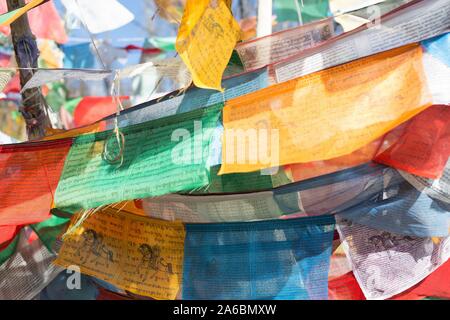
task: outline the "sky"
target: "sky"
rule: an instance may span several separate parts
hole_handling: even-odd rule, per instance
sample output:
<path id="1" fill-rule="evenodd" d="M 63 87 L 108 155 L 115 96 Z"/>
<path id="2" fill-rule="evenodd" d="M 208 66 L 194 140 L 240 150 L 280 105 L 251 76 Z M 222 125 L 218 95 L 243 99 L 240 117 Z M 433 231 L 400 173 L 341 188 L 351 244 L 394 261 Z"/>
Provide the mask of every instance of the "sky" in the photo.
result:
<path id="1" fill-rule="evenodd" d="M 148 35 L 148 31 L 145 27 L 149 25 L 151 17 L 154 11 L 149 12 L 145 10 L 145 2 L 149 3 L 153 8 L 153 0 L 117 0 L 134 14 L 135 18 L 133 21 L 120 28 L 107 32 L 94 35 L 95 39 L 109 39 L 114 45 L 121 46 L 133 43 L 137 43 L 140 41 L 134 42 L 127 41 L 127 39 L 134 38 L 140 38 L 145 39 Z M 161 36 L 176 36 L 175 29 L 168 23 L 157 16 L 156 15 L 153 23 L 159 27 L 154 30 Z M 70 31 L 71 42 L 78 42 L 82 39 L 88 42 L 90 41 L 89 35 L 84 28 L 79 29 L 74 29 Z M 54 0 L 55 5 L 62 17 L 65 12 L 65 7 L 62 5 L 60 0 Z"/>

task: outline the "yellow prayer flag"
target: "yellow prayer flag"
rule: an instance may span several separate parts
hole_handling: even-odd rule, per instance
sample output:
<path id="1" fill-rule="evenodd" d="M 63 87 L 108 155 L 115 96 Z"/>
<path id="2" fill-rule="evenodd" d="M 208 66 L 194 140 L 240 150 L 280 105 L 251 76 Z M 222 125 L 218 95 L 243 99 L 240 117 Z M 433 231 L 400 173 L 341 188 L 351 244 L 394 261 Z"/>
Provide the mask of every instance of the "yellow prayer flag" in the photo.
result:
<path id="1" fill-rule="evenodd" d="M 188 0 L 185 9 L 176 42 L 176 47 L 177 51 L 192 74 L 193 82 L 197 87 L 209 89 L 214 89 L 222 91 L 221 84 L 222 75 L 228 63 L 236 43 L 239 39 L 240 35 L 240 30 L 239 25 L 233 17 L 228 5 L 229 1 L 221 0 Z"/>
<path id="2" fill-rule="evenodd" d="M 222 148 L 222 165 L 219 174 L 238 172 L 248 172 L 283 165 L 331 159 L 348 154 L 363 147 L 430 106 L 432 100 L 427 87 L 422 61 L 422 51 L 418 45 L 411 45 L 372 56 L 283 83 L 228 101 L 223 112 L 224 132 Z"/>
<path id="3" fill-rule="evenodd" d="M 159 12 L 159 15 L 163 18 L 172 23 L 180 23 L 182 16 L 182 7 L 181 9 L 179 8 L 183 6 L 182 5 L 181 1 L 177 0 L 154 0 L 155 3 L 158 8 Z"/>
<path id="4" fill-rule="evenodd" d="M 81 227 L 66 236 L 55 264 L 64 268 L 74 265 L 79 266 L 81 272 L 98 278 L 108 282 L 122 289 L 133 293 L 158 299 L 175 299 L 180 288 L 182 279 L 182 265 L 183 261 L 185 232 L 183 224 L 179 222 L 168 222 L 135 215 L 125 211 L 112 208 L 107 208 L 94 213 L 82 223 Z"/>

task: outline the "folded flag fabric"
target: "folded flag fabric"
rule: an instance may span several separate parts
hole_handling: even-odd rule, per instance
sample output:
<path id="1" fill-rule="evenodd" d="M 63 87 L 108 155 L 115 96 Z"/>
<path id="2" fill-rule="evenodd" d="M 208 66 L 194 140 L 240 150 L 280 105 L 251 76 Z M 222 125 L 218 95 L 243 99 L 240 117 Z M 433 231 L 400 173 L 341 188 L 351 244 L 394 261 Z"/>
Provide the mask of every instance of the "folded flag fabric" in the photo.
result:
<path id="1" fill-rule="evenodd" d="M 420 46 L 412 45 L 382 53 L 264 89 L 254 93 L 228 101 L 223 112 L 224 135 L 222 149 L 222 165 L 219 174 L 254 171 L 281 165 L 331 159 L 348 154 L 368 144 L 427 108 L 431 105 L 431 96 L 428 91 L 422 61 L 422 50 Z M 336 101 L 341 102 L 336 107 Z"/>
<path id="2" fill-rule="evenodd" d="M 0 226 L 5 225 L 25 225 L 42 221 L 49 217 L 49 213 L 53 202 L 53 197 L 59 181 L 64 165 L 67 153 L 68 153 L 72 143 L 71 139 L 51 141 L 4 145 L 0 146 L 0 169 L 1 175 L 0 193 L 2 197 L 0 204 Z"/>
<path id="3" fill-rule="evenodd" d="M 432 198 L 439 200 L 445 203 L 450 204 L 450 158 L 447 162 L 445 169 L 441 178 L 434 180 L 425 178 L 418 176 L 413 175 L 403 171 L 399 170 L 399 173 L 410 183 L 418 190 L 426 194 Z"/>
<path id="4" fill-rule="evenodd" d="M 213 89 L 223 91 L 221 84 L 221 79 L 224 71 L 228 63 L 234 48 L 240 36 L 240 29 L 238 23 L 234 20 L 229 4 L 224 0 L 187 0 L 176 41 L 176 49 L 192 74 L 194 84 L 198 87 L 208 89 Z"/>
<path id="5" fill-rule="evenodd" d="M 438 200 L 434 200 L 426 194 L 418 191 L 411 185 L 405 181 L 403 183 L 383 189 L 379 194 L 366 201 L 362 201 L 350 208 L 339 212 L 339 216 L 358 224 L 367 226 L 382 231 L 388 231 L 399 235 L 426 238 L 429 237 L 448 237 L 450 230 L 450 205 Z"/>
<path id="6" fill-rule="evenodd" d="M 450 155 L 450 106 L 440 105 L 442 106 L 433 106 L 417 115 L 408 122 L 404 131 L 399 140 L 384 152 L 375 157 L 376 162 L 382 163 L 421 177 L 432 179 L 437 179 L 441 177 Z"/>
<path id="7" fill-rule="evenodd" d="M 28 12 L 30 10 L 48 1 L 49 0 L 31 0 L 25 5 L 24 6 L 19 8 L 0 15 L 0 26 L 8 25 L 14 22 L 15 21 L 24 14 Z"/>
<path id="8" fill-rule="evenodd" d="M 390 178 L 390 184 L 395 185 L 399 179 L 404 181 L 396 171 L 387 167 L 366 164 L 362 166 L 300 182 L 289 184 L 269 191 L 235 194 L 211 195 L 168 195 L 143 199 L 143 208 L 150 217 L 168 220 L 179 220 L 190 223 L 222 222 L 267 220 L 279 218 L 283 219 L 327 214 L 331 214 L 368 200 L 384 190 L 384 181 Z"/>
<path id="9" fill-rule="evenodd" d="M 337 227 L 348 258 L 351 263 L 354 274 L 364 294 L 367 299 L 387 299 L 404 291 L 420 282 L 448 260 L 450 256 L 450 237 L 443 238 L 440 242 L 436 243 L 430 238 L 423 238 L 400 235 L 379 230 L 356 224 L 350 221 L 336 217 Z"/>
<path id="10" fill-rule="evenodd" d="M 235 49 L 239 55 L 242 62 L 246 70 L 253 70 L 276 63 L 289 58 L 301 51 L 317 45 L 331 38 L 334 34 L 334 28 L 333 21 L 331 18 L 314 23 L 285 30 L 263 37 L 243 42 L 237 44 Z"/>
<path id="11" fill-rule="evenodd" d="M 209 183 L 209 168 L 208 161 L 210 148 L 216 128 L 221 120 L 222 104 L 205 109 L 200 109 L 180 115 L 176 115 L 140 124 L 126 127 L 120 130 L 118 138 L 114 130 L 80 136 L 75 139 L 66 161 L 55 196 L 55 207 L 62 209 L 88 209 L 121 201 L 161 195 L 174 192 L 190 190 L 205 186 Z"/>
<path id="12" fill-rule="evenodd" d="M 186 234 L 183 270 L 183 299 L 323 299 L 327 299 L 327 282 L 334 228 L 334 218 L 329 216 L 314 218 L 243 223 L 211 224 L 186 224 Z"/>
<path id="13" fill-rule="evenodd" d="M 382 16 L 379 22 L 375 21 L 361 26 L 356 29 L 341 35 L 322 45 L 300 53 L 296 56 L 274 65 L 277 82 L 283 82 L 318 71 L 398 47 L 428 39 L 446 32 L 450 26 L 450 3 L 446 0 L 420 0 L 403 5 L 393 14 Z"/>

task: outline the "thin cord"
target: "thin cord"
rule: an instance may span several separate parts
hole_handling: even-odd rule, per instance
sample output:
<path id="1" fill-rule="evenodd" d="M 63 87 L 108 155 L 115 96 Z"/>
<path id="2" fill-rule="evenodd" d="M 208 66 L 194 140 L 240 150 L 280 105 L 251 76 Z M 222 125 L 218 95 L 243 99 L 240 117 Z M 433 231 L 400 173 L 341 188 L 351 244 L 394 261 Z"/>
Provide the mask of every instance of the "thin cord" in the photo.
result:
<path id="1" fill-rule="evenodd" d="M 91 40 L 91 42 L 99 59 L 99 60 L 102 65 L 103 69 L 107 70 L 106 69 L 106 66 L 104 62 L 96 45 L 94 36 L 93 35 L 90 31 L 84 19 L 83 14 L 81 7 L 78 2 L 78 0 L 75 0 L 76 3 L 78 7 L 80 14 L 80 19 L 84 27 L 88 33 Z"/>

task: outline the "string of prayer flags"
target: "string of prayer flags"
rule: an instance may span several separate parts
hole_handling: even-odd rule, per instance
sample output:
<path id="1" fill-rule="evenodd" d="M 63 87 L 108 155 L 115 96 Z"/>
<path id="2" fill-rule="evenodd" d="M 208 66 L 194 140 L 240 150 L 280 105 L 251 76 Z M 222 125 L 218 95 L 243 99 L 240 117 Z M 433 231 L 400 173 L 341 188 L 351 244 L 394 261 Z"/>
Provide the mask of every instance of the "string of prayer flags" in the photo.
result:
<path id="1" fill-rule="evenodd" d="M 205 109 L 200 109 L 180 115 L 176 115 L 136 125 L 125 127 L 117 132 L 113 130 L 79 136 L 74 141 L 69 153 L 55 196 L 55 206 L 60 209 L 88 209 L 121 201 L 161 195 L 174 192 L 190 190 L 205 186 L 209 183 L 209 168 L 208 161 L 211 143 L 217 126 L 221 120 L 222 104 Z"/>
<path id="2" fill-rule="evenodd" d="M 417 115 L 408 122 L 404 131 L 400 139 L 384 152 L 375 157 L 375 161 L 410 173 L 416 175 L 431 179 L 437 179 L 441 177 L 450 155 L 450 116 L 450 107 L 443 105 L 438 106 L 433 106 Z"/>
<path id="3" fill-rule="evenodd" d="M 191 223 L 220 222 L 247 221 L 277 219 L 283 215 L 283 211 L 277 203 L 275 195 L 271 190 L 257 193 L 214 196 L 195 196 L 169 195 L 153 198 L 147 198 L 143 200 L 143 206 L 149 216 L 153 218 L 157 218 L 172 221 L 178 220 Z M 298 200 L 294 197 L 297 195 L 293 193 L 294 201 L 297 200 L 297 212 L 301 211 Z"/>
<path id="4" fill-rule="evenodd" d="M 111 71 L 103 70 L 81 69 L 72 69 L 55 68 L 51 69 L 38 69 L 33 75 L 25 84 L 22 88 L 22 92 L 28 89 L 38 87 L 50 82 L 58 81 L 64 79 L 77 79 L 87 81 L 87 80 L 94 81 L 99 81 L 104 79 L 111 75 Z"/>
<path id="5" fill-rule="evenodd" d="M 334 34 L 333 19 L 330 18 L 313 23 L 285 30 L 263 37 L 243 42 L 236 45 L 236 49 L 246 70 L 253 70 L 285 60 L 301 51 L 317 45 L 331 38 Z"/>
<path id="6" fill-rule="evenodd" d="M 450 237 L 444 238 L 436 243 L 430 238 L 423 238 L 400 235 L 359 225 L 337 217 L 337 228 L 346 249 L 346 254 L 352 265 L 353 272 L 364 294 L 367 299 L 387 299 L 404 291 L 420 282 L 448 260 L 450 256 Z"/>
<path id="7" fill-rule="evenodd" d="M 30 10 L 48 1 L 49 0 L 31 0 L 25 5 L 17 9 L 4 13 L 0 15 L 0 26 L 3 26 L 11 24 L 24 14 L 28 12 Z"/>
<path id="8" fill-rule="evenodd" d="M 245 96 L 228 101 L 223 111 L 224 134 L 222 148 L 222 165 L 219 174 L 254 171 L 281 165 L 331 159 L 348 154 L 368 144 L 427 108 L 431 105 L 431 97 L 427 90 L 427 85 L 422 62 L 422 48 L 416 44 L 385 52 L 284 83 L 273 86 Z"/>
<path id="9" fill-rule="evenodd" d="M 57 259 L 54 263 L 59 266 L 66 268 L 72 265 L 76 265 L 80 267 L 81 272 L 101 279 L 130 292 L 151 297 L 157 299 L 175 299 L 180 288 L 182 277 L 183 250 L 184 246 L 185 231 L 182 224 L 151 219 L 112 209 L 103 209 L 92 215 L 79 227 L 72 233 L 67 235 L 62 246 Z"/>
<path id="10" fill-rule="evenodd" d="M 239 222 L 276 219 L 280 218 L 284 219 L 336 213 L 353 206 L 368 201 L 385 189 L 385 180 L 390 180 L 389 186 L 395 186 L 405 181 L 395 170 L 381 166 L 366 165 L 300 182 L 285 185 L 269 191 L 235 194 L 209 195 L 168 195 L 157 197 L 142 199 L 143 207 L 149 217 L 167 220 L 178 220 L 189 223 L 230 222 Z"/>
<path id="11" fill-rule="evenodd" d="M 42 221 L 49 217 L 49 213 L 53 202 L 53 196 L 57 187 L 66 158 L 72 143 L 72 139 L 5 145 L 0 145 L 0 175 L 1 179 L 0 190 L 2 197 L 2 201 L 0 201 L 0 225 L 25 225 Z"/>
<path id="12" fill-rule="evenodd" d="M 184 11 L 176 42 L 176 47 L 177 51 L 192 74 L 193 81 L 196 86 L 202 88 L 223 91 L 221 84 L 221 78 L 231 56 L 233 50 L 240 36 L 240 32 L 239 25 L 234 19 L 229 6 L 225 0 L 187 0 Z"/>
<path id="13" fill-rule="evenodd" d="M 334 217 L 328 216 L 302 219 L 241 223 L 211 224 L 187 224 L 183 268 L 183 299 L 210 299 L 214 300 L 237 299 L 327 299 L 327 282 L 334 228 Z"/>
<path id="14" fill-rule="evenodd" d="M 293 79 L 318 71 L 395 48 L 427 39 L 442 34 L 450 28 L 450 3 L 445 0 L 423 0 L 404 5 L 394 14 L 388 14 L 377 21 L 365 24 L 354 30 L 341 35 L 322 45 L 300 53 L 296 56 L 283 62 L 278 63 L 274 66 L 277 82 L 283 82 Z"/>

